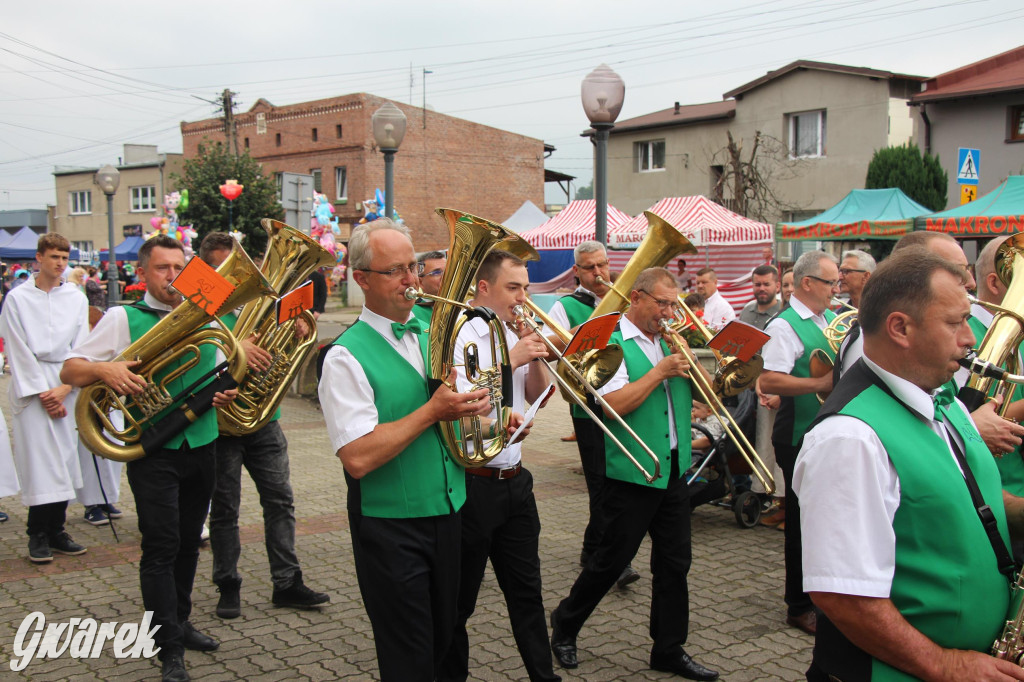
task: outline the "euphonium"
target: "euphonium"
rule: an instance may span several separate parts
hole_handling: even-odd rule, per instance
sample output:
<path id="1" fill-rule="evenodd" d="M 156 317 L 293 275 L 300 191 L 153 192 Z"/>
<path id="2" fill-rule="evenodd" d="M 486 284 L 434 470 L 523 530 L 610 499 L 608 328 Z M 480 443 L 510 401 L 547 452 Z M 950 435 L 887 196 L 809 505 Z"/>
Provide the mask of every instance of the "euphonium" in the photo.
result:
<path id="1" fill-rule="evenodd" d="M 473 385 L 471 391 L 487 387 L 491 392 L 490 400 L 498 416 L 493 438 L 485 440 L 479 417 L 465 419 L 458 425 L 454 422 L 442 422 L 438 424 L 445 445 L 456 462 L 467 469 L 484 466 L 508 445 L 507 427 L 511 411 L 512 369 L 509 361 L 504 326 L 492 312 L 485 308 L 475 309 L 464 303 L 479 267 L 487 254 L 501 242 L 516 237 L 515 233 L 494 222 L 452 209 L 438 208 L 435 212 L 446 222 L 450 235 L 448 260 L 437 296 L 411 288 L 405 292 L 408 299 L 425 298 L 435 301 L 429 328 L 429 358 L 428 377 L 437 382 L 445 382 L 452 367 L 457 364 L 454 354 L 457 336 L 470 315 L 484 317 L 489 325 L 493 366 L 487 369 L 478 369 L 474 375 L 467 367 L 467 377 Z M 470 343 L 465 352 L 470 353 Z"/>
<path id="2" fill-rule="evenodd" d="M 209 343 L 223 354 L 231 380 L 237 384 L 246 372 L 246 355 L 233 334 L 222 327 L 205 326 L 216 318 L 197 305 L 186 299 L 142 336 L 118 355 L 113 361 L 141 361 L 132 371 L 146 379 L 147 386 L 141 394 L 122 397 L 101 381 L 83 387 L 76 402 L 75 413 L 80 439 L 90 451 L 105 458 L 125 462 L 135 460 L 162 446 L 171 437 L 211 407 L 214 389 L 229 388 L 217 384 L 228 379 L 223 372 L 206 378 L 177 395 L 172 395 L 167 386 L 199 362 L 200 346 Z M 274 293 L 270 285 L 236 242 L 231 254 L 216 271 L 236 287 L 217 313 L 223 314 L 257 297 Z M 123 412 L 124 428 L 116 428 L 109 417 L 114 410 Z M 156 375 L 170 367 L 166 375 L 157 380 Z M 168 424 L 181 425 L 170 430 Z"/>
<path id="3" fill-rule="evenodd" d="M 277 296 L 271 294 L 249 301 L 239 313 L 233 332 L 237 339 L 242 340 L 255 336 L 255 344 L 272 355 L 270 368 L 264 371 L 249 370 L 239 384 L 239 396 L 228 405 L 218 409 L 218 423 L 221 434 L 236 436 L 254 432 L 269 422 L 283 399 L 289 386 L 318 340 L 315 317 L 308 311 L 282 325 L 277 324 L 276 307 Z M 276 220 L 264 219 L 260 222 L 269 235 L 260 271 L 277 294 L 282 295 L 301 285 L 312 271 L 334 262 L 334 257 L 314 240 L 294 228 Z M 304 320 L 307 330 L 303 336 L 295 334 L 298 319 Z"/>

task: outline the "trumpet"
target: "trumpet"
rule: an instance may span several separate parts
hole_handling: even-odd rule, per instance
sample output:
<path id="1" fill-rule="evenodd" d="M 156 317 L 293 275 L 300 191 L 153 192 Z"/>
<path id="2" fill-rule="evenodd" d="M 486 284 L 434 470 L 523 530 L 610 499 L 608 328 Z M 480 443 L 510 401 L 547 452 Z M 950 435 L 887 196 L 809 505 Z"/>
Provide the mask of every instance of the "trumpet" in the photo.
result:
<path id="1" fill-rule="evenodd" d="M 529 313 L 527 306 L 519 305 L 513 311 L 517 318 L 538 335 L 550 352 L 558 357 L 559 371 L 552 370 L 546 363 L 541 363 L 546 367 L 560 387 L 564 396 L 570 396 L 601 429 L 642 474 L 647 482 L 651 483 L 661 476 L 659 459 L 633 430 L 608 404 L 595 388 L 572 362 L 564 358 L 552 342 L 541 333 L 541 325 L 537 323 Z M 651 459 L 654 465 L 654 474 L 650 473 L 622 443 L 589 407 L 582 391 L 592 396 L 602 408 L 605 416 L 613 419 L 625 430 Z M 616 369 L 622 358 L 621 347 L 611 345 L 606 348 L 616 348 L 618 360 L 615 364 Z M 572 386 L 562 375 L 563 369 L 576 382 Z M 603 378 L 601 385 L 607 382 L 614 373 L 613 369 L 611 374 Z M 529 311 L 537 312 L 536 306 L 530 306 Z M 550 328 L 557 329 L 556 325 Z"/>
<path id="2" fill-rule="evenodd" d="M 714 390 L 712 385 L 696 365 L 698 361 L 685 343 L 675 331 L 668 319 L 661 319 L 660 324 L 663 337 L 673 352 L 682 354 L 694 367 L 690 374 L 691 381 L 701 398 L 709 407 L 742 457 L 751 469 L 752 474 L 757 478 L 769 496 L 775 492 L 775 486 L 773 476 L 748 440 L 735 420 L 725 407 Z"/>

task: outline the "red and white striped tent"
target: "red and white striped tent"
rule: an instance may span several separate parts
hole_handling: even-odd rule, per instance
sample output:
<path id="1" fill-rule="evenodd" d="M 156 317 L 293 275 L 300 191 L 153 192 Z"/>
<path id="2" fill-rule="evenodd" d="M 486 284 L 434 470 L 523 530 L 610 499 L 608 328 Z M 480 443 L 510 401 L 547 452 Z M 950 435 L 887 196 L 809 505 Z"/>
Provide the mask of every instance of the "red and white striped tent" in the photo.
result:
<path id="1" fill-rule="evenodd" d="M 675 227 L 697 247 L 699 254 L 682 256 L 687 263 L 687 271 L 695 279 L 696 271 L 704 267 L 711 267 L 717 272 L 719 290 L 737 311 L 753 298 L 751 279 L 752 269 L 765 262 L 763 251 L 766 246 L 771 246 L 773 235 L 772 226 L 741 216 L 700 195 L 664 198 L 648 209 Z M 622 269 L 632 252 L 616 252 L 615 248 L 635 248 L 647 232 L 648 220 L 641 214 L 614 230 L 609 229 L 610 260 L 614 269 Z M 667 266 L 675 275 L 677 257 Z"/>
<path id="2" fill-rule="evenodd" d="M 594 239 L 596 231 L 596 202 L 592 200 L 574 200 L 553 218 L 533 229 L 520 233 L 535 249 L 572 249 L 581 242 Z M 630 216 L 609 204 L 607 211 L 607 222 L 609 233 L 630 220 Z"/>

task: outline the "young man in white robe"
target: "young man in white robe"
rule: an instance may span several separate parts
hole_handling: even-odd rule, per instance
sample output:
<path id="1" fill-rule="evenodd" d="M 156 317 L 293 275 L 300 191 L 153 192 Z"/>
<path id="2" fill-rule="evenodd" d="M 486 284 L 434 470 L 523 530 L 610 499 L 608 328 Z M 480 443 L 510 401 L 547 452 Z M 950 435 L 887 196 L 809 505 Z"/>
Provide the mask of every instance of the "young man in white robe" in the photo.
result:
<path id="1" fill-rule="evenodd" d="M 0 334 L 3 338 L 12 376 L 9 393 L 13 419 L 14 459 L 24 503 L 28 508 L 29 559 L 37 564 L 52 561 L 54 552 L 72 555 L 83 554 L 87 549 L 76 543 L 64 529 L 68 501 L 75 498 L 75 489 L 83 486 L 73 411 L 77 392 L 60 381 L 59 375 L 63 362 L 72 348 L 88 334 L 88 303 L 83 293 L 74 286 L 62 283 L 62 275 L 67 266 L 71 246 L 66 238 L 55 232 L 40 236 L 36 257 L 40 271 L 29 277 L 28 282 L 7 295 L 0 318 Z"/>

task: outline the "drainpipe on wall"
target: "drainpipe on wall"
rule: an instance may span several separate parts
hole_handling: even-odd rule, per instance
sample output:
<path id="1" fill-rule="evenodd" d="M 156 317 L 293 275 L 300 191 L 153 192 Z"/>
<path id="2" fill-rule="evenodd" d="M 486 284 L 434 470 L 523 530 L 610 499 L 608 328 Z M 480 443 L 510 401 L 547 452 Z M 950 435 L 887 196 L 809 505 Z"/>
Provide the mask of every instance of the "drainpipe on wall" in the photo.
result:
<path id="1" fill-rule="evenodd" d="M 931 126 L 926 109 L 926 104 L 921 104 L 921 117 L 924 124 L 924 144 L 925 152 L 929 154 L 931 153 Z"/>

